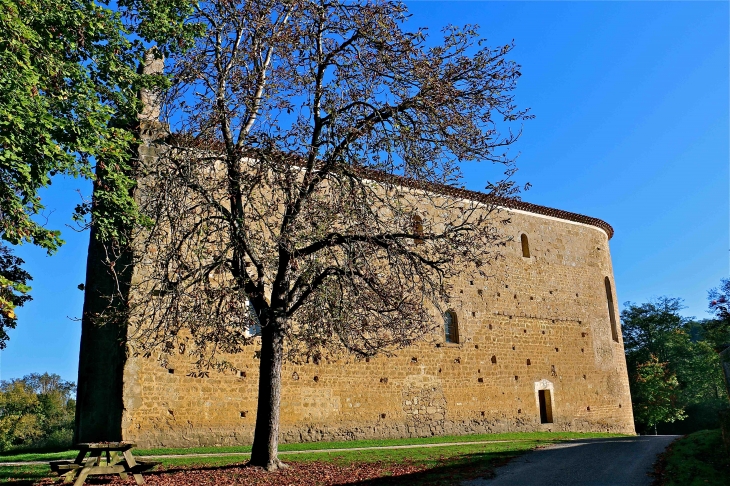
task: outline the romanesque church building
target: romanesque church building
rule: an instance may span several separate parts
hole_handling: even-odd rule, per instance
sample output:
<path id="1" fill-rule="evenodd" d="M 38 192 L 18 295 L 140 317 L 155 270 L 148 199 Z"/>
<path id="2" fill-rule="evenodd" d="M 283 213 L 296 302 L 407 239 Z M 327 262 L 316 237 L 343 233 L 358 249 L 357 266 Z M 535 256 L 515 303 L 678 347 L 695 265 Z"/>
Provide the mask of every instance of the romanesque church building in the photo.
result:
<path id="1" fill-rule="evenodd" d="M 512 222 L 504 230 L 512 237 L 501 258 L 493 263 L 489 278 L 466 277 L 452 281 L 454 298 L 436 335 L 397 352 L 395 356 L 358 359 L 351 357 L 298 364 L 284 362 L 283 370 L 280 433 L 282 442 L 411 437 L 516 431 L 593 431 L 635 433 L 609 244 L 614 229 L 599 219 L 518 201 L 507 201 L 502 209 Z M 180 447 L 245 444 L 252 442 L 256 411 L 259 364 L 255 339 L 249 351 L 232 356 L 237 373 L 189 374 L 191 365 L 185 356 L 173 356 L 163 368 L 154 357 L 132 356 L 118 342 L 124 330 L 108 326 L 97 327 L 84 320 L 82 332 L 77 425 L 77 440 L 129 440 L 143 447 Z M 87 274 L 87 301 L 90 288 L 102 292 L 105 284 L 100 267 L 101 249 L 91 241 Z M 458 189 L 458 198 L 478 200 L 486 195 Z"/>

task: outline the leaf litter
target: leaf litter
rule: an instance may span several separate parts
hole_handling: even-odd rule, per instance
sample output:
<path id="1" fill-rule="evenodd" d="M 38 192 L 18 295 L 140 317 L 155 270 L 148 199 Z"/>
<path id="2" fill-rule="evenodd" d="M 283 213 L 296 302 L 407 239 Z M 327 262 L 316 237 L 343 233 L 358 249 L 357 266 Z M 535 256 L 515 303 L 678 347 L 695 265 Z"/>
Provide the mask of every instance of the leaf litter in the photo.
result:
<path id="1" fill-rule="evenodd" d="M 429 468 L 425 465 L 408 462 L 396 464 L 379 462 L 344 465 L 316 461 L 304 463 L 290 463 L 287 469 L 274 472 L 268 472 L 261 468 L 248 466 L 244 463 L 226 466 L 212 467 L 191 466 L 187 467 L 172 466 L 166 469 L 156 470 L 143 474 L 146 483 L 151 486 L 278 486 L 313 485 L 329 486 L 362 483 L 386 477 L 392 478 L 422 472 Z M 97 476 L 88 477 L 85 484 L 90 485 L 137 485 L 130 475 L 125 481 L 116 476 Z M 35 483 L 37 486 L 54 484 L 59 478 L 47 478 Z"/>

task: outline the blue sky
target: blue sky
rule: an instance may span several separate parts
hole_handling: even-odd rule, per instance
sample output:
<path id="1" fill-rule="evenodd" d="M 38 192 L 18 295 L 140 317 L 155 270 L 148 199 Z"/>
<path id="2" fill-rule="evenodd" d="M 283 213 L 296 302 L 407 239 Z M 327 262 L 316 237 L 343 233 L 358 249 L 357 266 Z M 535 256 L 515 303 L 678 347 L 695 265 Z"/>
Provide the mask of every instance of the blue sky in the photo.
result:
<path id="1" fill-rule="evenodd" d="M 516 42 L 512 58 L 523 66 L 516 97 L 520 106 L 530 107 L 537 118 L 525 123 L 523 136 L 513 150 L 519 152 L 517 181 L 533 185 L 523 196 L 526 201 L 598 217 L 610 223 L 616 231 L 611 246 L 618 300 L 640 302 L 663 295 L 685 298 L 685 315 L 706 318 L 707 291 L 730 274 L 729 245 L 729 72 L 729 2 L 446 2 L 407 2 L 412 13 L 411 26 L 427 26 L 434 37 L 444 25 L 478 24 L 491 46 Z M 33 372 L 54 372 L 69 380 L 76 381 L 80 328 L 83 293 L 76 288 L 84 281 L 88 233 L 76 233 L 65 225 L 79 199 L 76 188 L 88 195 L 91 186 L 78 180 L 58 179 L 44 195 L 50 227 L 62 228 L 67 243 L 53 258 L 28 245 L 17 250 L 33 277 L 33 300 L 18 311 L 19 327 L 10 333 L 9 347 L 0 354 L 0 378 L 7 379 Z M 487 177 L 486 167 L 476 164 L 465 167 L 467 188 L 483 190 Z"/>

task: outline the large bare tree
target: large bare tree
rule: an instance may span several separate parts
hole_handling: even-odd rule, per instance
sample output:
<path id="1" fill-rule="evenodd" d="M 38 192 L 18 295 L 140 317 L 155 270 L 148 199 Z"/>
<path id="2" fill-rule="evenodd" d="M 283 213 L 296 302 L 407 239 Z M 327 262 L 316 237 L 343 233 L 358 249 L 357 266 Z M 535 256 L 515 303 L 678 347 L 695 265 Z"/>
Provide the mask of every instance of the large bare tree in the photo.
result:
<path id="1" fill-rule="evenodd" d="M 261 339 L 259 396 L 251 463 L 272 470 L 282 467 L 277 455 L 282 360 L 312 358 L 341 349 L 362 356 L 391 352 L 425 337 L 443 323 L 441 313 L 449 303 L 449 278 L 471 272 L 484 275 L 503 241 L 496 204 L 466 199 L 447 188 L 459 185 L 461 163 L 475 161 L 497 163 L 500 181 L 487 185 L 495 203 L 514 189 L 509 182 L 515 163 L 506 151 L 519 135 L 509 128 L 530 116 L 512 102 L 520 67 L 506 57 L 513 46 L 485 47 L 475 27 L 447 28 L 439 42 L 430 42 L 424 30 L 406 31 L 407 10 L 402 3 L 380 0 L 215 0 L 199 2 L 192 21 L 205 24 L 206 32 L 187 53 L 166 60 L 173 87 L 164 94 L 163 114 L 173 134 L 159 142 L 155 156 L 142 160 L 137 200 L 149 223 L 135 230 L 133 291 L 126 311 L 136 325 L 129 335 L 130 346 L 137 353 L 188 350 L 202 367 L 233 368 L 226 357 L 243 349 L 258 331 Z"/>

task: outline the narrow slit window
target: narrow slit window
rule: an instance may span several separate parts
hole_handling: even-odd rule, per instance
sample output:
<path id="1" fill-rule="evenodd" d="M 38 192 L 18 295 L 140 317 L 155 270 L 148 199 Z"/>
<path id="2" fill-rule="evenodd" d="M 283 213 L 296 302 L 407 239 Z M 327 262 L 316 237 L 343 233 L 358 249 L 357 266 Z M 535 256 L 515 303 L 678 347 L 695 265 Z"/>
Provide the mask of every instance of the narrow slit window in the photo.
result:
<path id="1" fill-rule="evenodd" d="M 249 337 L 261 336 L 261 325 L 255 308 L 250 300 L 246 300 L 246 305 L 248 308 L 250 320 L 249 324 L 244 331 L 244 336 Z"/>
<path id="2" fill-rule="evenodd" d="M 619 341 L 617 324 L 616 319 L 613 300 L 611 284 L 609 278 L 605 277 L 604 281 L 605 285 L 608 308 L 610 321 L 611 326 L 612 338 L 615 342 Z"/>
<path id="3" fill-rule="evenodd" d="M 458 324 L 457 317 L 454 311 L 450 310 L 444 313 L 444 318 L 445 340 L 448 343 L 459 343 Z"/>
<path id="4" fill-rule="evenodd" d="M 422 244 L 423 240 L 422 238 L 424 233 L 423 228 L 423 219 L 417 215 L 412 216 L 412 230 L 415 237 L 413 242 L 416 244 Z"/>
<path id="5" fill-rule="evenodd" d="M 549 423 L 553 423 L 551 394 L 550 390 L 539 390 L 538 393 L 539 404 L 540 420 L 542 424 Z"/>
<path id="6" fill-rule="evenodd" d="M 522 234 L 521 236 L 521 240 L 522 252 L 523 257 L 528 258 L 530 257 L 530 253 L 529 244 L 528 238 L 526 234 Z"/>

